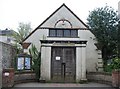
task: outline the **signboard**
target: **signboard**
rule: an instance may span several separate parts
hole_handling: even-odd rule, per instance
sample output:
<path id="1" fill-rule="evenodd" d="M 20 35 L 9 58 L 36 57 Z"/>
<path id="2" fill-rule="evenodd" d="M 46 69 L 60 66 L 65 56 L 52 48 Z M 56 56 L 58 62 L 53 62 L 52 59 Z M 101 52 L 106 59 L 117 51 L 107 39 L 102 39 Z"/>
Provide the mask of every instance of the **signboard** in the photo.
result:
<path id="1" fill-rule="evenodd" d="M 18 58 L 17 69 L 20 70 L 24 69 L 24 58 L 22 57 L 20 57 Z"/>
<path id="2" fill-rule="evenodd" d="M 25 59 L 25 69 L 30 69 L 30 59 L 31 58 L 27 57 Z"/>
<path id="3" fill-rule="evenodd" d="M 60 60 L 60 57 L 58 56 L 56 56 L 56 60 Z"/>
<path id="4" fill-rule="evenodd" d="M 10 73 L 6 72 L 5 71 L 4 76 L 9 76 L 9 74 Z"/>

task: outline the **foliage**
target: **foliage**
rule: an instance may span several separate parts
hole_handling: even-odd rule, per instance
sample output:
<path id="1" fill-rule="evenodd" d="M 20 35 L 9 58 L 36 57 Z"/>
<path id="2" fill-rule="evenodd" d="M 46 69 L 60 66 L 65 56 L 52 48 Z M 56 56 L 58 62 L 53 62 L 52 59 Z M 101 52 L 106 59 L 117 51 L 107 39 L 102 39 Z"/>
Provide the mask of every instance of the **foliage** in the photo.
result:
<path id="1" fill-rule="evenodd" d="M 109 65 L 105 65 L 104 67 L 104 71 L 107 72 L 112 73 L 113 68 L 112 70 L 111 65 L 107 64 Z"/>
<path id="2" fill-rule="evenodd" d="M 120 34 L 119 36 L 120 32 L 120 22 L 119 20 L 118 27 L 118 35 L 117 33 L 118 37 L 118 58 L 120 58 Z"/>
<path id="3" fill-rule="evenodd" d="M 112 68 L 115 69 L 120 69 L 120 58 L 116 57 L 117 58 L 113 58 L 111 65 Z"/>
<path id="4" fill-rule="evenodd" d="M 106 72 L 112 72 L 112 70 L 116 69 L 120 69 L 120 58 L 116 57 L 117 58 L 113 58 L 111 63 L 106 66 L 105 69 Z"/>
<path id="5" fill-rule="evenodd" d="M 14 32 L 13 37 L 14 37 L 16 42 L 19 43 L 23 41 L 23 38 L 24 40 L 27 35 L 28 37 L 28 33 L 29 34 L 31 30 L 31 26 L 30 23 L 26 24 L 22 23 L 19 23 L 19 27 L 17 28 L 18 32 Z"/>
<path id="6" fill-rule="evenodd" d="M 36 74 L 36 79 L 39 79 L 40 77 L 40 67 L 41 57 L 41 53 L 39 53 L 36 47 L 34 47 L 36 46 L 32 44 L 32 46 L 29 50 L 29 52 L 32 57 L 32 68 L 33 70 Z"/>
<path id="7" fill-rule="evenodd" d="M 14 31 L 12 35 L 13 39 L 14 37 L 15 44 L 12 44 L 16 47 L 17 51 L 17 54 L 21 53 L 23 51 L 22 48 L 21 44 L 20 44 L 23 40 L 23 38 L 24 40 L 27 35 L 28 37 L 28 33 L 29 34 L 31 30 L 31 26 L 29 22 L 28 24 L 23 23 L 19 23 L 19 27 L 17 28 L 18 32 Z"/>
<path id="8" fill-rule="evenodd" d="M 17 55 L 16 55 L 13 60 L 14 70 L 17 71 L 17 61 L 16 58 L 17 60 Z"/>
<path id="9" fill-rule="evenodd" d="M 118 12 L 114 11 L 114 9 L 108 6 L 106 6 L 104 7 L 95 9 L 92 11 L 90 13 L 87 19 L 88 21 L 89 26 L 91 27 L 91 30 L 94 34 L 98 40 L 99 44 L 101 44 L 102 48 L 101 51 L 102 49 L 102 55 L 104 60 L 104 64 L 106 64 L 107 60 L 116 56 L 117 56 L 117 31 L 118 30 L 117 27 L 118 18 L 117 17 L 117 13 Z"/>

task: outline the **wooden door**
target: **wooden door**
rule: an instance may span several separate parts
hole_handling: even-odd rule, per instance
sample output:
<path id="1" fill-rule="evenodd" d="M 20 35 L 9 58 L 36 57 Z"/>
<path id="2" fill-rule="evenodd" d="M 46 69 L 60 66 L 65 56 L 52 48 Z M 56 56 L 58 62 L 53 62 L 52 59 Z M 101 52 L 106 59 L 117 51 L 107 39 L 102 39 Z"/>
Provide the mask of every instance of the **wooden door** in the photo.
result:
<path id="1" fill-rule="evenodd" d="M 55 47 L 53 48 L 52 49 L 52 60 L 51 65 L 52 63 L 51 68 L 51 77 L 53 82 L 74 82 L 75 78 L 75 71 L 76 73 L 75 68 L 75 48 L 70 47 L 72 48 L 69 48 L 65 47 L 67 48 L 63 47 L 65 48 L 59 47 Z"/>

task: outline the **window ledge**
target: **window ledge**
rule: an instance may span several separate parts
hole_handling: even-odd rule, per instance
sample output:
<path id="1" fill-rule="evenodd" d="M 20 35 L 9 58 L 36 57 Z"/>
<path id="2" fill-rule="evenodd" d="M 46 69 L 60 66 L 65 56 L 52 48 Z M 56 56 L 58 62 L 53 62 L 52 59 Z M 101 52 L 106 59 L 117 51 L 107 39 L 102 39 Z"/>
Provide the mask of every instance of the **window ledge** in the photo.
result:
<path id="1" fill-rule="evenodd" d="M 62 37 L 50 36 L 46 36 L 49 38 L 81 38 L 79 37 Z"/>

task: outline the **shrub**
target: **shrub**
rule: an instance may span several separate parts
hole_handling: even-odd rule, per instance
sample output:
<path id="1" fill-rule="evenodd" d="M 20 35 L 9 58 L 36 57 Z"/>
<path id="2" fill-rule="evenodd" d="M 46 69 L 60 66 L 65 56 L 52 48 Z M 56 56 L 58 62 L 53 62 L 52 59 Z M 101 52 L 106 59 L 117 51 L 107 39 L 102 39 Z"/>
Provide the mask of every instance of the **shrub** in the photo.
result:
<path id="1" fill-rule="evenodd" d="M 38 51 L 36 47 L 34 47 L 36 46 L 32 44 L 32 46 L 29 50 L 29 52 L 32 57 L 32 68 L 33 70 L 36 74 L 36 79 L 38 79 L 39 81 L 40 75 L 40 67 L 41 57 L 41 53 L 39 52 Z"/>
<path id="2" fill-rule="evenodd" d="M 119 69 L 120 69 L 120 58 L 116 57 L 114 58 L 113 58 L 111 63 L 109 65 L 108 63 L 106 67 L 105 65 L 105 71 L 108 72 L 112 72 L 112 70 Z"/>

